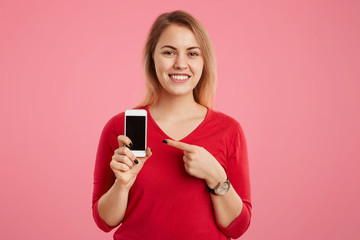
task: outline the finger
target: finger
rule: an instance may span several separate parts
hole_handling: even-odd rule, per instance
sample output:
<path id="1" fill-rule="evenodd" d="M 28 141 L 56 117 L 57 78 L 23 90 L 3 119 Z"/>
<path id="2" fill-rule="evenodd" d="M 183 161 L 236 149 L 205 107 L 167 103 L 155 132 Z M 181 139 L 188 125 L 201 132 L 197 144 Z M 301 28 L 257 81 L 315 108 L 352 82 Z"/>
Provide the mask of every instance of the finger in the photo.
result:
<path id="1" fill-rule="evenodd" d="M 192 145 L 185 143 L 177 141 L 166 139 L 167 140 L 163 140 L 163 142 L 171 146 L 187 152 L 194 152 L 196 147 L 195 145 Z"/>
<path id="2" fill-rule="evenodd" d="M 192 152 L 184 151 L 184 156 L 185 156 L 190 160 L 192 157 L 194 153 Z"/>
<path id="3" fill-rule="evenodd" d="M 185 154 L 183 157 L 183 160 L 185 164 L 189 162 L 190 160 Z"/>
<path id="4" fill-rule="evenodd" d="M 139 163 L 137 159 L 136 159 L 134 154 L 129 148 L 125 147 L 119 147 L 119 148 L 115 150 L 113 157 L 118 156 L 115 158 L 120 160 L 120 156 L 123 156 L 127 158 L 132 162 L 136 164 L 138 164 Z M 127 164 L 131 167 L 134 165 Z"/>
<path id="5" fill-rule="evenodd" d="M 113 170 L 121 171 L 125 172 L 129 170 L 130 168 L 125 164 L 118 162 L 114 160 L 110 162 L 110 165 Z"/>
<path id="6" fill-rule="evenodd" d="M 184 167 L 186 171 L 189 175 L 193 175 L 193 171 L 191 167 L 190 169 L 190 165 L 189 167 L 186 163 L 184 166 Z"/>
<path id="7" fill-rule="evenodd" d="M 125 164 L 130 168 L 132 168 L 134 164 L 126 155 L 120 155 L 116 154 L 113 156 L 113 160 L 114 160 L 121 163 Z"/>
<path id="8" fill-rule="evenodd" d="M 127 136 L 123 135 L 119 135 L 117 138 L 119 145 L 119 147 L 121 147 L 125 145 L 128 146 L 132 145 L 132 142 L 131 141 Z"/>
<path id="9" fill-rule="evenodd" d="M 132 161 L 134 161 L 136 158 L 132 151 L 129 148 L 125 147 L 119 147 L 119 148 L 115 150 L 115 154 L 121 155 L 125 155 L 126 156 Z"/>

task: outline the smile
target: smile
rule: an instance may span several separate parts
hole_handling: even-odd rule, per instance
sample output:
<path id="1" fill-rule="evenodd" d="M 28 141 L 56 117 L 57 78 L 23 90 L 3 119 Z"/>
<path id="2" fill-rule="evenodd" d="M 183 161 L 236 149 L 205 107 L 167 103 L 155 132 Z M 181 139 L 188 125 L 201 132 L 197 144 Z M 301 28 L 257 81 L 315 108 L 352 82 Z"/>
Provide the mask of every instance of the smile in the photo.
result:
<path id="1" fill-rule="evenodd" d="M 185 74 L 169 74 L 170 79 L 174 81 L 174 82 L 181 83 L 186 82 L 190 77 L 189 75 Z"/>

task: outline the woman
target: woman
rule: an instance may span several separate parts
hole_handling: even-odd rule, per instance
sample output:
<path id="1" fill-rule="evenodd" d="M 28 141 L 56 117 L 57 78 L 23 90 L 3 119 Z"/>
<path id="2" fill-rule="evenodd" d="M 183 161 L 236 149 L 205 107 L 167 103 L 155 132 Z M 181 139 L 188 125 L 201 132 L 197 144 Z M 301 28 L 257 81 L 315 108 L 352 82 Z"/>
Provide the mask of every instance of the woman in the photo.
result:
<path id="1" fill-rule="evenodd" d="M 114 239 L 224 239 L 237 238 L 245 232 L 250 224 L 251 208 L 248 164 L 245 138 L 239 123 L 230 117 L 211 109 L 215 88 L 216 70 L 213 48 L 205 29 L 194 17 L 182 10 L 160 15 L 153 24 L 144 51 L 144 60 L 146 80 L 146 90 L 145 100 L 137 107 L 148 110 L 148 142 L 150 146 L 146 150 L 146 158 L 136 158 L 127 146 L 131 146 L 131 140 L 124 135 L 124 113 L 118 114 L 107 123 L 100 138 L 94 174 L 93 210 L 94 218 L 98 226 L 107 232 L 120 225 L 114 235 Z"/>

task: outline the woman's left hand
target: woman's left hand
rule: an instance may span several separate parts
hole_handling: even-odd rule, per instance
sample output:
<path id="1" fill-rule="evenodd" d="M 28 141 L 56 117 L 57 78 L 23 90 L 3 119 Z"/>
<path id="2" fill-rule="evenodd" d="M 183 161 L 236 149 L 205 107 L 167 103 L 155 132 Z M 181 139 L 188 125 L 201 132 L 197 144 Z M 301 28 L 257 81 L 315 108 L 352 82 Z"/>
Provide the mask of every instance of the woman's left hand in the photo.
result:
<path id="1" fill-rule="evenodd" d="M 205 180 L 207 184 L 210 188 L 214 188 L 220 182 L 226 182 L 226 172 L 220 164 L 211 153 L 210 153 L 204 148 L 199 146 L 187 144 L 185 143 L 172 140 L 165 140 L 167 144 L 171 146 L 179 149 L 184 151 L 184 157 L 183 155 L 184 164 L 186 171 L 192 176 Z"/>

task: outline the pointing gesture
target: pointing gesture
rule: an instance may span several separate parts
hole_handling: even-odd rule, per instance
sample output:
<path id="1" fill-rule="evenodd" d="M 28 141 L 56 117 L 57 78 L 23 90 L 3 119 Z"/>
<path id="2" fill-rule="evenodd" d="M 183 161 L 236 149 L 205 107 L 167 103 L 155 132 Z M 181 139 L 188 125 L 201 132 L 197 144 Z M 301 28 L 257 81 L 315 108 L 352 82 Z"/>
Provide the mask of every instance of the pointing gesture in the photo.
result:
<path id="1" fill-rule="evenodd" d="M 196 145 L 192 145 L 182 142 L 171 140 L 163 140 L 163 142 L 171 146 L 187 152 L 195 152 L 197 147 Z"/>
<path id="2" fill-rule="evenodd" d="M 187 143 L 171 140 L 167 139 L 162 141 L 170 146 L 184 151 L 183 162 L 184 160 L 184 166 L 189 175 L 205 180 L 207 184 L 210 188 L 214 188 L 218 183 L 226 181 L 226 175 L 225 171 L 220 164 L 211 153 L 210 153 L 204 148 L 199 146 L 187 144 Z"/>

